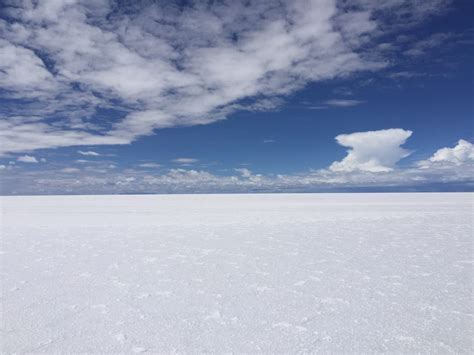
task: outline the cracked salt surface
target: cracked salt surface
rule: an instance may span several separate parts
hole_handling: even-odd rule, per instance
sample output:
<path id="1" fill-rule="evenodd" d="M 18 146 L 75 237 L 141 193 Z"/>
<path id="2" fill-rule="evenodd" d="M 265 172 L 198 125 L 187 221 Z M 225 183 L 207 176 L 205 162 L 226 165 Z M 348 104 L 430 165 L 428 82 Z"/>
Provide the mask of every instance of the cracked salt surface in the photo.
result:
<path id="1" fill-rule="evenodd" d="M 473 194 L 296 194 L 250 195 L 91 196 L 2 197 L 1 244 L 2 318 L 1 352 L 6 353 L 59 353 L 247 352 L 335 352 L 472 353 L 473 319 Z"/>

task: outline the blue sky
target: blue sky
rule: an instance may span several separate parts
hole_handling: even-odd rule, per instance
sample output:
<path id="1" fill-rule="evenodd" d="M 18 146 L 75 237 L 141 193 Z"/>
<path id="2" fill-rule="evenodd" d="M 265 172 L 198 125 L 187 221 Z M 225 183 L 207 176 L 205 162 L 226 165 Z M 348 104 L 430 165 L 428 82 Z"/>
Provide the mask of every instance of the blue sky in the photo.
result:
<path id="1" fill-rule="evenodd" d="M 49 0 L 45 1 L 3 1 L 0 12 L 0 169 L 2 194 L 123 193 L 297 191 L 473 191 L 473 66 L 474 34 L 472 1 L 336 0 L 273 2 L 180 2 L 140 1 L 136 2 Z"/>

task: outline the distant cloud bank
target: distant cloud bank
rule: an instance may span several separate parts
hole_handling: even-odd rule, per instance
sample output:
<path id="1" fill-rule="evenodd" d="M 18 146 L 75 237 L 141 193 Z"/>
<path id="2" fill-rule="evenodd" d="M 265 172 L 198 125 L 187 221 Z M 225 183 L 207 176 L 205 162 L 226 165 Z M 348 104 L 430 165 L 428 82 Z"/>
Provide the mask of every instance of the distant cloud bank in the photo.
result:
<path id="1" fill-rule="evenodd" d="M 438 150 L 428 159 L 415 162 L 405 167 L 397 166 L 398 162 L 409 155 L 409 151 L 401 147 L 412 136 L 412 131 L 399 128 L 336 135 L 336 140 L 341 146 L 349 148 L 346 156 L 340 161 L 335 161 L 326 169 L 312 170 L 296 174 L 263 174 L 257 173 L 248 168 L 235 168 L 232 174 L 218 175 L 199 168 L 183 168 L 192 164 L 199 165 L 200 161 L 194 158 L 177 158 L 171 163 L 180 164 L 181 168 L 168 168 L 156 163 L 141 163 L 136 165 L 139 169 L 119 169 L 113 164 L 105 162 L 96 167 L 89 167 L 86 160 L 81 166 L 86 165 L 84 169 L 65 167 L 22 176 L 15 174 L 15 168 L 2 166 L 3 181 L 3 193 L 147 193 L 246 192 L 325 191 L 372 189 L 413 190 L 421 190 L 440 185 L 474 191 L 474 157 L 473 144 L 461 138 L 453 148 L 445 147 Z M 160 173 L 153 172 L 152 168 L 160 168 Z"/>

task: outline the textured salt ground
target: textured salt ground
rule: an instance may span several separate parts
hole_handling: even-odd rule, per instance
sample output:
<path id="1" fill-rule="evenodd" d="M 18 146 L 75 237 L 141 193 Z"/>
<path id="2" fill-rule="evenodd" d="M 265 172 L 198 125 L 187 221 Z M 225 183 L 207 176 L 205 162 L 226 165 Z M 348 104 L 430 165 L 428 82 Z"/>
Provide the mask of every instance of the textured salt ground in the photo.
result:
<path id="1" fill-rule="evenodd" d="M 1 348 L 3 353 L 45 353 L 248 352 L 336 352 L 471 353 L 473 347 L 473 194 L 277 194 L 273 195 L 209 195 L 2 197 L 1 244 Z"/>

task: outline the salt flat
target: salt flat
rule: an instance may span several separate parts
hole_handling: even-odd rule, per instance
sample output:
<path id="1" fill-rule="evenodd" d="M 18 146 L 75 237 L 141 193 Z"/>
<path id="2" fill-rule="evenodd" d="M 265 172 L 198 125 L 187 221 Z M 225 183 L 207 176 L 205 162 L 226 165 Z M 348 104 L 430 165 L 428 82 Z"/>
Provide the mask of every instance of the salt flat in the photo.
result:
<path id="1" fill-rule="evenodd" d="M 2 197 L 1 244 L 2 307 L 1 344 L 3 353 L 62 353 L 221 352 L 252 353 L 338 352 L 471 353 L 473 347 L 473 194 L 427 194 L 318 194 L 206 195 L 81 196 Z"/>

